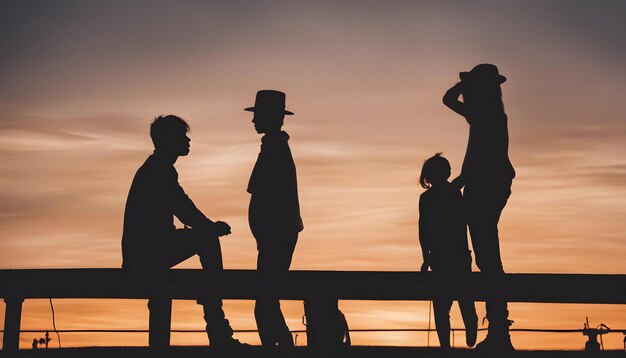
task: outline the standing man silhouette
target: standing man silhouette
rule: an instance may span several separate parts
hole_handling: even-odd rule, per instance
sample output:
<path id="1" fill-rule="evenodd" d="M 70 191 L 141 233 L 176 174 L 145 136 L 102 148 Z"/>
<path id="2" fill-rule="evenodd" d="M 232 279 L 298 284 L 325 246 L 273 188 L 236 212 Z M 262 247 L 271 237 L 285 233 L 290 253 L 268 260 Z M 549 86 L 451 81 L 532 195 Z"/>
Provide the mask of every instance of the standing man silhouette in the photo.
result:
<path id="1" fill-rule="evenodd" d="M 222 221 L 213 222 L 200 211 L 186 194 L 178 182 L 178 174 L 174 165 L 179 156 L 187 156 L 190 150 L 189 125 L 182 119 L 174 115 L 158 116 L 151 125 L 150 134 L 155 148 L 154 152 L 137 171 L 128 195 L 125 211 L 122 243 L 123 269 L 137 276 L 140 280 L 158 283 L 160 277 L 170 268 L 194 255 L 199 255 L 203 269 L 208 273 L 207 280 L 215 280 L 223 270 L 222 258 L 219 237 L 230 234 L 231 230 L 229 225 Z M 240 342 L 232 338 L 233 331 L 222 309 L 222 300 L 217 296 L 197 301 L 203 305 L 207 333 L 212 348 L 223 349 L 231 349 L 241 346 Z M 171 306 L 171 301 L 168 297 L 155 296 L 150 299 L 148 305 L 150 312 L 150 347 L 169 347 Z M 173 220 L 174 216 L 190 228 L 176 229 Z"/>
<path id="2" fill-rule="evenodd" d="M 506 77 L 500 75 L 497 66 L 490 64 L 481 64 L 474 67 L 471 71 L 459 73 L 461 81 L 448 90 L 443 98 L 443 103 L 452 110 L 464 117 L 470 126 L 468 144 L 460 178 L 455 179 L 464 185 L 463 201 L 467 211 L 469 229 L 478 267 L 484 273 L 495 292 L 500 294 L 504 273 L 499 246 L 498 223 L 502 212 L 511 193 L 511 187 L 515 172 L 508 155 L 509 140 L 508 131 L 508 119 L 503 106 L 501 84 L 506 81 Z M 509 327 L 512 321 L 508 320 L 507 302 L 497 294 L 486 301 L 487 318 L 489 322 L 487 338 L 477 345 L 477 349 L 497 351 L 513 350 L 509 333 Z M 458 99 L 462 94 L 463 102 Z"/>
<path id="3" fill-rule="evenodd" d="M 288 272 L 298 237 L 298 233 L 304 229 L 300 213 L 298 195 L 296 169 L 288 143 L 289 135 L 281 130 L 286 115 L 294 115 L 285 109 L 285 93 L 272 90 L 262 90 L 257 93 L 254 107 L 244 109 L 254 113 L 252 122 L 257 133 L 264 134 L 259 155 L 251 175 L 247 190 L 251 195 L 249 210 L 249 225 L 257 243 L 258 254 L 257 265 L 261 288 L 255 307 L 255 316 L 261 342 L 264 347 L 274 347 L 287 348 L 294 346 L 293 340 L 282 313 L 276 291 Z"/>

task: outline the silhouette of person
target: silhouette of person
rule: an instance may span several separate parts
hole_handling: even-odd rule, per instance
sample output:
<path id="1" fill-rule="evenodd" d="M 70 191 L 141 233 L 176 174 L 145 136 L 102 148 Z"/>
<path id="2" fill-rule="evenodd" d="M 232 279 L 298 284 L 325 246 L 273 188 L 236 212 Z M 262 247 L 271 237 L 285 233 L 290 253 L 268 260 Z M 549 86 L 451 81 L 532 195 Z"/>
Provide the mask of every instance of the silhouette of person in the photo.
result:
<path id="1" fill-rule="evenodd" d="M 452 183 L 448 182 L 451 170 L 449 162 L 438 153 L 426 161 L 423 166 L 420 178 L 420 185 L 427 190 L 420 195 L 419 206 L 419 238 L 423 256 L 423 264 L 420 270 L 427 271 L 429 266 L 443 286 L 442 292 L 433 301 L 436 328 L 441 348 L 450 349 L 450 329 L 449 312 L 453 301 L 445 288 L 460 286 L 471 271 L 471 253 L 468 247 L 467 228 L 462 205 L 462 195 L 458 183 Z M 466 343 L 471 348 L 476 343 L 478 318 L 473 300 L 463 299 L 458 301 L 466 329 Z"/>
<path id="2" fill-rule="evenodd" d="M 290 267 L 299 232 L 304 229 L 300 213 L 298 195 L 296 169 L 288 143 L 289 135 L 282 128 L 285 115 L 294 115 L 285 109 L 285 93 L 272 90 L 262 90 L 257 93 L 254 107 L 244 109 L 254 113 L 252 122 L 257 133 L 263 134 L 260 152 L 250 178 L 247 190 L 251 195 L 249 210 L 249 224 L 257 245 L 258 252 L 257 265 L 261 288 L 255 307 L 255 317 L 262 345 L 266 347 L 273 347 L 277 345 L 282 348 L 293 347 L 293 339 L 282 314 L 277 292 Z"/>
<path id="3" fill-rule="evenodd" d="M 461 174 L 458 181 L 464 184 L 464 202 L 468 215 L 468 224 L 477 265 L 486 275 L 495 292 L 499 292 L 504 274 L 499 247 L 498 224 L 502 212 L 511 193 L 512 180 L 515 176 L 515 171 L 508 157 L 508 147 L 509 143 L 507 119 L 504 109 L 501 86 L 507 79 L 500 75 L 496 66 L 491 64 L 481 64 L 474 67 L 471 71 L 459 73 L 461 81 L 448 90 L 443 98 L 443 103 L 451 109 L 464 117 L 470 126 L 469 139 Z M 489 325 L 487 338 L 476 347 L 488 350 L 513 350 L 509 333 L 509 327 L 512 322 L 508 320 L 507 302 L 498 295 L 486 301 L 487 315 Z M 458 100 L 462 94 L 463 102 Z"/>
<path id="4" fill-rule="evenodd" d="M 213 222 L 200 211 L 178 183 L 178 174 L 174 165 L 179 156 L 187 156 L 190 150 L 189 125 L 182 119 L 174 115 L 158 116 L 151 125 L 150 133 L 155 149 L 135 174 L 126 202 L 122 243 L 123 269 L 153 281 L 170 268 L 194 255 L 198 255 L 203 268 L 208 273 L 206 282 L 222 273 L 223 267 L 219 236 L 230 235 L 231 229 L 229 225 L 221 221 Z M 232 338 L 233 331 L 224 316 L 221 299 L 214 297 L 197 301 L 203 306 L 207 332 L 211 347 L 221 349 L 235 348 L 242 343 Z M 160 327 L 167 327 L 151 335 L 151 344 L 164 345 L 169 344 L 169 326 L 171 311 L 171 301 L 158 296 L 149 300 L 148 306 L 151 312 L 151 324 Z M 190 228 L 176 229 L 173 220 L 174 216 Z"/>

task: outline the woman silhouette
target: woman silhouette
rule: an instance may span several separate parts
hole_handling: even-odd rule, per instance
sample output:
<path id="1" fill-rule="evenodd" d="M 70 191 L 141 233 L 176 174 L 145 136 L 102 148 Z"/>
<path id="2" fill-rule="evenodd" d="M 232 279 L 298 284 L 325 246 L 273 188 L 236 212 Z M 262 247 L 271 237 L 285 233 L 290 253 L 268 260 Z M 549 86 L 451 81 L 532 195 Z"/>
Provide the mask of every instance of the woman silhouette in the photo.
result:
<path id="1" fill-rule="evenodd" d="M 508 156 L 508 146 L 509 142 L 507 120 L 502 99 L 501 85 L 507 79 L 499 73 L 497 67 L 491 64 L 479 64 L 469 72 L 460 72 L 460 81 L 447 91 L 443 98 L 443 103 L 451 109 L 465 118 L 470 126 L 469 139 L 460 177 L 454 180 L 464 185 L 464 204 L 466 208 L 469 229 L 478 267 L 486 274 L 491 285 L 496 289 L 504 274 L 499 248 L 498 225 L 500 216 L 511 193 L 512 180 L 516 175 Z M 496 350 L 513 350 L 509 334 L 509 327 L 512 322 L 508 320 L 507 302 L 495 296 L 486 302 L 487 316 L 489 323 L 487 339 L 477 345 L 477 349 Z M 462 94 L 463 102 L 458 100 Z"/>

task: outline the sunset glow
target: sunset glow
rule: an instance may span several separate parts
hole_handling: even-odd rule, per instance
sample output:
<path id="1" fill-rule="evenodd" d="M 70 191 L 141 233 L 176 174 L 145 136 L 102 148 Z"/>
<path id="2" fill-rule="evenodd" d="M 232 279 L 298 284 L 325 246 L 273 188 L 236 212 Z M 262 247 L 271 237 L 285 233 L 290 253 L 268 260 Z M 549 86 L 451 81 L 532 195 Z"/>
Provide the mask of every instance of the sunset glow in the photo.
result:
<path id="1" fill-rule="evenodd" d="M 226 269 L 254 269 L 257 251 L 247 223 L 247 182 L 259 150 L 260 139 L 243 107 L 253 106 L 256 90 L 270 88 L 287 93 L 287 107 L 295 112 L 285 123 L 298 172 L 301 211 L 305 227 L 299 238 L 292 270 L 419 270 L 421 259 L 417 231 L 418 176 L 423 160 L 440 151 L 451 161 L 453 176 L 459 173 L 467 143 L 468 125 L 440 102 L 445 91 L 458 80 L 458 73 L 484 62 L 494 63 L 509 80 L 502 86 L 509 123 L 511 160 L 517 171 L 511 195 L 499 226 L 504 269 L 511 273 L 626 273 L 626 71 L 626 2 L 608 1 L 420 1 L 298 2 L 226 1 L 222 2 L 164 1 L 49 2 L 7 1 L 0 5 L 0 269 L 120 267 L 122 221 L 125 201 L 134 173 L 152 151 L 147 127 L 156 115 L 173 113 L 186 119 L 191 126 L 191 153 L 176 163 L 182 186 L 200 209 L 212 219 L 229 222 L 233 233 L 221 240 Z M 54 300 L 58 329 L 147 329 L 148 311 L 144 300 Z M 513 328 L 581 328 L 585 319 L 617 329 L 626 329 L 626 311 L 622 305 L 511 304 Z M 352 328 L 428 328 L 428 302 L 344 302 L 339 303 Z M 511 333 L 517 349 L 557 348 L 582 350 L 586 338 L 580 334 Z M 147 334 L 62 334 L 62 346 L 147 345 Z M 352 343 L 426 346 L 427 333 L 354 333 Z M 48 300 L 26 300 L 21 329 L 52 329 Z M 173 328 L 204 329 L 201 307 L 190 301 L 174 302 Z M 226 301 L 224 310 L 234 329 L 255 329 L 252 301 Z M 292 330 L 302 329 L 302 302 L 285 302 L 283 311 Z M 173 334 L 172 344 L 207 345 L 206 334 Z M 623 335 L 612 333 L 603 339 L 607 349 L 623 348 Z M 21 348 L 27 348 L 40 333 L 21 333 Z M 235 334 L 243 342 L 259 344 L 256 333 Z M 452 327 L 463 327 L 456 303 L 452 310 Z M 178 267 L 200 267 L 196 257 Z M 479 318 L 484 317 L 484 303 L 477 304 Z M 432 346 L 438 343 L 434 331 L 429 339 Z M 0 303 L 0 323 L 4 318 L 4 303 Z M 457 333 L 457 347 L 465 340 Z M 301 333 L 298 344 L 307 342 Z"/>

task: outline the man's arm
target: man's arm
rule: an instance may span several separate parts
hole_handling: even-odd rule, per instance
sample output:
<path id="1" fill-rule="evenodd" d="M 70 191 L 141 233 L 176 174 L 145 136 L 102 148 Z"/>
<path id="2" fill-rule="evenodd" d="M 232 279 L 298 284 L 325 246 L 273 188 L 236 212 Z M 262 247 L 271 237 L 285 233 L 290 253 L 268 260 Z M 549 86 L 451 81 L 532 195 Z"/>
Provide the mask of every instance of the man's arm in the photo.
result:
<path id="1" fill-rule="evenodd" d="M 205 216 L 195 205 L 177 181 L 177 176 L 174 177 L 175 181 L 173 197 L 173 203 L 174 215 L 184 224 L 196 229 L 206 230 L 218 236 L 230 234 L 230 225 L 220 221 L 214 222 Z"/>
<path id="2" fill-rule="evenodd" d="M 285 178 L 288 180 L 287 191 L 287 199 L 288 217 L 293 224 L 295 229 L 299 232 L 303 231 L 304 227 L 301 216 L 299 200 L 296 166 L 290 150 L 288 148 L 285 163 L 287 168 L 288 176 Z"/>
<path id="3" fill-rule="evenodd" d="M 455 112 L 462 116 L 466 117 L 466 112 L 464 103 L 458 100 L 462 93 L 462 86 L 461 82 L 458 82 L 445 93 L 443 99 L 444 104 Z"/>
<path id="4" fill-rule="evenodd" d="M 262 198 L 262 214 L 267 228 L 293 228 L 301 229 L 301 224 L 299 216 L 297 189 L 297 180 L 295 170 L 295 164 L 291 155 L 289 147 L 286 143 L 278 142 L 271 146 L 266 146 L 264 154 L 263 169 L 261 181 Z"/>

